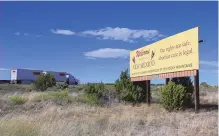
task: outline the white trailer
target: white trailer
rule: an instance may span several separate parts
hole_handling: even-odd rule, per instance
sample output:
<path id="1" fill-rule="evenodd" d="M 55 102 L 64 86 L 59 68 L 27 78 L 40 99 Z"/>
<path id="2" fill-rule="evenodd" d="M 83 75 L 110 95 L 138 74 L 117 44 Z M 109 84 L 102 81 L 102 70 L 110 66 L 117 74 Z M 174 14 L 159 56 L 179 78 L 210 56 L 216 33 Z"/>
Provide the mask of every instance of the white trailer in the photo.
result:
<path id="1" fill-rule="evenodd" d="M 42 70 L 38 70 L 22 69 L 12 69 L 11 72 L 11 83 L 16 83 L 27 84 L 31 83 L 37 79 L 43 72 Z"/>
<path id="2" fill-rule="evenodd" d="M 49 73 L 54 76 L 54 77 L 57 83 L 58 82 L 66 82 L 66 77 L 67 73 L 65 72 L 61 72 L 49 71 L 45 71 L 43 72 L 44 74 Z"/>

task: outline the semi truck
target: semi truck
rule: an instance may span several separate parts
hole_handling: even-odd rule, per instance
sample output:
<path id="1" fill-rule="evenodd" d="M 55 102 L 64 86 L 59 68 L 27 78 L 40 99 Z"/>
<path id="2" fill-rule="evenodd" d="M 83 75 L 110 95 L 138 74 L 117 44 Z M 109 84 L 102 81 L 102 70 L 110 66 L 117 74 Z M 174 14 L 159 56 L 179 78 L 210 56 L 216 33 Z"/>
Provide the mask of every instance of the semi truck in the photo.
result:
<path id="1" fill-rule="evenodd" d="M 70 85 L 75 85 L 79 84 L 79 80 L 77 80 L 74 76 L 69 73 L 67 73 L 66 78 L 66 83 Z"/>
<path id="2" fill-rule="evenodd" d="M 29 84 L 36 80 L 43 72 L 42 70 L 38 70 L 22 69 L 12 69 L 11 72 L 11 83 L 25 84 Z"/>
<path id="3" fill-rule="evenodd" d="M 48 73 L 54 76 L 54 77 L 57 83 L 58 82 L 66 82 L 66 78 L 67 72 L 61 72 L 49 71 L 45 71 L 43 72 L 44 74 Z"/>
<path id="4" fill-rule="evenodd" d="M 40 70 L 24 69 L 13 69 L 3 70 L 4 69 L 0 70 L 0 83 L 4 83 L 19 84 L 28 84 L 32 83 L 37 80 L 38 77 L 43 74 L 49 73 L 55 77 L 56 82 L 65 82 L 69 84 L 70 85 L 78 84 L 79 82 L 72 74 L 65 72 L 47 71 Z"/>

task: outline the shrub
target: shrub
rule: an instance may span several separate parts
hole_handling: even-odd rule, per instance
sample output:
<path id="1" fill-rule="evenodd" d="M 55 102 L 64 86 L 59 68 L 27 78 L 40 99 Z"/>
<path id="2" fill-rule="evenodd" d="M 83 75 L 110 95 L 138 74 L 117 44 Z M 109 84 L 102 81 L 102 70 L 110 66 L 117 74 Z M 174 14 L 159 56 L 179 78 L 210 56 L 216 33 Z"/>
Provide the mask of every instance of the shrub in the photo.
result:
<path id="1" fill-rule="evenodd" d="M 77 98 L 77 102 L 87 103 L 88 104 L 95 105 L 99 105 L 99 98 L 97 96 L 93 95 L 92 95 L 86 94 L 88 95 L 82 95 Z"/>
<path id="2" fill-rule="evenodd" d="M 56 85 L 56 82 L 54 76 L 48 73 L 46 74 L 40 75 L 35 82 L 36 89 L 41 91 L 45 91 L 47 88 L 52 87 Z"/>
<path id="3" fill-rule="evenodd" d="M 114 85 L 117 92 L 120 92 L 123 88 L 123 87 L 119 79 L 116 80 Z"/>
<path id="4" fill-rule="evenodd" d="M 114 101 L 117 97 L 115 96 L 116 92 L 114 90 L 110 90 L 104 83 L 89 83 L 84 86 L 84 91 L 85 93 L 81 100 L 84 102 L 92 104 L 96 104 L 100 106 L 103 106 L 107 104 L 107 105 Z"/>
<path id="5" fill-rule="evenodd" d="M 26 101 L 27 100 L 23 97 L 19 96 L 10 96 L 9 98 L 12 103 L 16 105 L 24 104 Z"/>
<path id="6" fill-rule="evenodd" d="M 200 85 L 207 88 L 208 87 L 210 86 L 205 82 L 202 82 Z"/>
<path id="7" fill-rule="evenodd" d="M 128 69 L 125 69 L 127 70 L 121 72 L 120 77 L 117 81 L 116 79 L 115 86 L 116 90 L 119 94 L 120 99 L 124 101 L 135 102 L 142 102 L 146 100 L 146 94 L 142 88 L 140 86 L 136 85 L 133 84 L 128 74 Z"/>
<path id="8" fill-rule="evenodd" d="M 144 92 L 143 89 L 138 86 L 134 86 L 131 82 L 129 87 L 128 85 L 127 87 L 122 89 L 120 93 L 120 99 L 124 101 L 133 102 L 141 102 L 143 101 L 142 97 L 143 95 L 142 93 Z"/>
<path id="9" fill-rule="evenodd" d="M 194 87 L 192 82 L 190 78 L 191 77 L 182 77 L 178 78 L 173 78 L 171 81 L 175 83 L 177 85 L 182 85 L 185 89 L 187 97 L 186 98 L 184 102 L 184 107 L 190 107 L 194 105 L 194 93 L 193 95 L 194 91 Z"/>
<path id="10" fill-rule="evenodd" d="M 162 104 L 164 107 L 165 108 L 169 111 L 175 110 L 179 110 L 183 108 L 188 96 L 187 95 L 185 88 L 185 87 L 181 86 L 183 85 L 178 85 L 171 81 L 167 85 L 161 88 L 161 100 Z"/>
<path id="11" fill-rule="evenodd" d="M 103 93 L 106 89 L 105 90 L 105 85 L 102 83 L 89 83 L 85 85 L 84 90 L 85 94 L 92 95 L 98 98 L 98 99 L 102 97 Z"/>
<path id="12" fill-rule="evenodd" d="M 63 90 L 67 88 L 68 88 L 68 84 L 66 83 L 62 84 L 57 84 L 56 87 L 58 89 L 62 89 Z"/>
<path id="13" fill-rule="evenodd" d="M 75 92 L 76 93 L 77 92 L 78 93 L 82 91 L 83 89 L 83 87 L 81 86 L 70 86 L 64 90 L 67 90 L 65 91 L 71 92 Z"/>

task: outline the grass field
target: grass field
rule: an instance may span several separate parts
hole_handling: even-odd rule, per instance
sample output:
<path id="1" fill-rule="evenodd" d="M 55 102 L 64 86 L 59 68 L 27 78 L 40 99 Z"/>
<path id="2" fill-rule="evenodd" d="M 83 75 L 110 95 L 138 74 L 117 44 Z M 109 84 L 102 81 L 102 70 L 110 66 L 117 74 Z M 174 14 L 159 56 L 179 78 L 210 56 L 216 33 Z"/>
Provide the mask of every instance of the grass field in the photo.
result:
<path id="1" fill-rule="evenodd" d="M 116 103 L 108 107 L 93 106 L 79 101 L 79 98 L 82 93 L 81 86 L 72 87 L 67 93 L 55 91 L 55 88 L 50 88 L 50 91 L 44 92 L 37 92 L 31 89 L 31 85 L 0 85 L 0 135 L 5 136 L 95 136 L 99 135 L 104 136 L 178 136 L 218 136 L 218 107 L 217 109 L 218 95 L 217 88 L 214 89 L 210 88 L 200 88 L 200 101 L 202 105 L 199 113 L 194 113 L 193 109 L 185 110 L 187 111 L 173 112 L 169 113 L 159 105 L 156 101 L 159 101 L 159 93 L 156 87 L 152 87 L 152 97 L 154 101 L 149 107 L 147 104 L 142 104 L 134 106 L 128 104 Z M 113 89 L 113 85 L 108 85 L 108 89 Z"/>

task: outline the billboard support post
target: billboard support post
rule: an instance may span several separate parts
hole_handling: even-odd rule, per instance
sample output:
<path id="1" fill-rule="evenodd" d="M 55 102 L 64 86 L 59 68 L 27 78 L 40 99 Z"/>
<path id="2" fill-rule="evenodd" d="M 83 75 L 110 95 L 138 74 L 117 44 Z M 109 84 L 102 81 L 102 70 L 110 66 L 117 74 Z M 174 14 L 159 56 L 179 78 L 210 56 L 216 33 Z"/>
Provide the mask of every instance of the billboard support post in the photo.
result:
<path id="1" fill-rule="evenodd" d="M 169 82 L 171 80 L 169 79 L 171 78 L 166 78 L 165 81 L 166 86 Z"/>
<path id="2" fill-rule="evenodd" d="M 151 91 L 150 88 L 151 88 L 150 85 L 150 80 L 148 80 L 146 81 L 147 91 L 147 104 L 150 105 L 151 92 L 150 94 Z"/>
<path id="3" fill-rule="evenodd" d="M 198 112 L 199 108 L 200 101 L 199 100 L 199 70 L 196 70 L 196 75 L 194 77 L 194 82 L 195 96 L 195 112 Z"/>
<path id="4" fill-rule="evenodd" d="M 196 75 L 194 77 L 194 85 L 195 93 L 194 91 L 195 95 L 195 112 L 199 112 L 198 111 L 200 107 L 199 91 L 199 70 L 196 70 Z M 200 43 L 204 42 L 204 40 L 199 40 L 198 43 Z"/>

